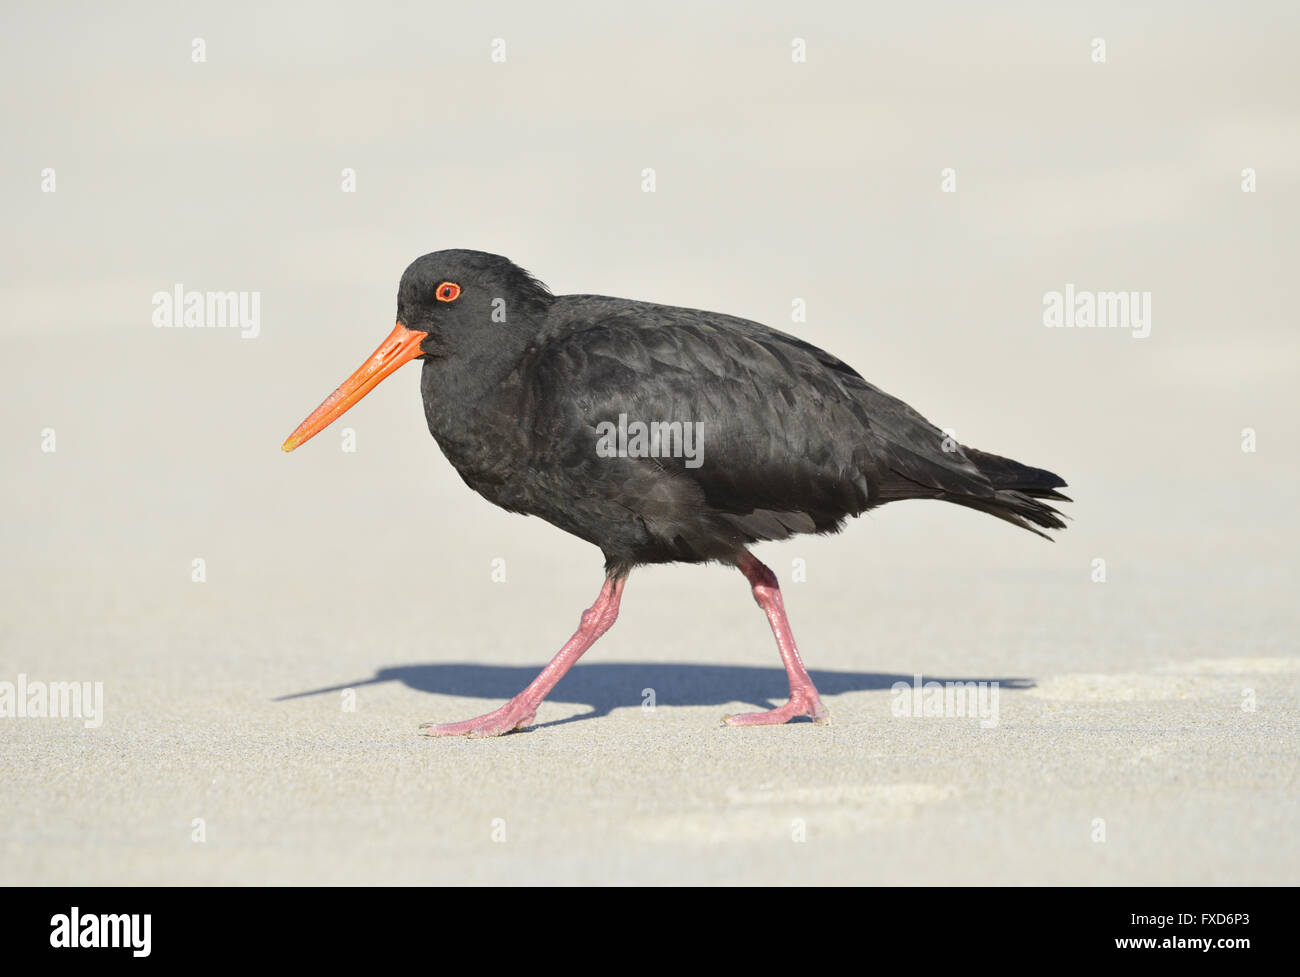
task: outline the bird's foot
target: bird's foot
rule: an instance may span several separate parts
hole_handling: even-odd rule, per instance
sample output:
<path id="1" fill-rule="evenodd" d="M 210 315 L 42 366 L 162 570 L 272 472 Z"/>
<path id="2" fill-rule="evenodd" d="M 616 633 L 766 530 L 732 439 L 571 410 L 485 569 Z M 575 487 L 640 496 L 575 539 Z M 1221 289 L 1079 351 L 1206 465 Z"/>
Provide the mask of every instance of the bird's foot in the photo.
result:
<path id="1" fill-rule="evenodd" d="M 770 725 L 783 724 L 797 717 L 808 716 L 817 724 L 826 724 L 829 720 L 829 714 L 820 701 L 817 691 L 810 686 L 792 690 L 790 700 L 783 706 L 766 711 L 724 716 L 722 720 L 722 725 L 733 726 Z"/>
<path id="2" fill-rule="evenodd" d="M 420 734 L 428 736 L 468 736 L 472 738 L 495 737 L 521 729 L 532 723 L 536 712 L 536 703 L 516 697 L 497 710 L 469 720 L 444 724 L 424 723 L 419 728 Z"/>

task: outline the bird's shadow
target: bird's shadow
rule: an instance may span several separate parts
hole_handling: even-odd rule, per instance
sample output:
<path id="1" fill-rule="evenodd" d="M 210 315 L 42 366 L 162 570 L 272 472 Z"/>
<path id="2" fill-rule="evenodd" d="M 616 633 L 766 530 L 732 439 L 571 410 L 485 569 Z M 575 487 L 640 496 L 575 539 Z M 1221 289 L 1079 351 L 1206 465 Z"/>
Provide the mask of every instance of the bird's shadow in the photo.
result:
<path id="1" fill-rule="evenodd" d="M 594 663 L 574 666 L 546 699 L 589 706 L 592 711 L 537 726 L 553 726 L 607 715 L 615 708 L 643 705 L 652 694 L 655 706 L 720 706 L 736 702 L 752 703 L 757 709 L 767 709 L 787 698 L 788 684 L 784 669 L 769 667 L 667 663 Z M 380 668 L 372 677 L 363 680 L 279 696 L 277 702 L 397 681 L 416 691 L 484 699 L 510 699 L 537 676 L 538 667 L 465 663 L 433 663 Z M 911 687 L 916 675 L 818 670 L 809 673 L 823 697 L 850 692 L 887 690 L 902 682 Z M 1034 687 L 1034 681 L 1023 678 L 946 678 L 924 675 L 922 682 L 996 682 L 1001 689 L 1022 690 Z"/>

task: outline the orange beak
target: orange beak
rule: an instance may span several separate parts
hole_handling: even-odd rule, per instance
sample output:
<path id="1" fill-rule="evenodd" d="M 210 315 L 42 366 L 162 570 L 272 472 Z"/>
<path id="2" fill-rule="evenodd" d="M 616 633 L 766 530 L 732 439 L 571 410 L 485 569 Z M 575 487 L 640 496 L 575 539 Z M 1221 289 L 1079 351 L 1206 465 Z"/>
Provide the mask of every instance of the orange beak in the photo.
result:
<path id="1" fill-rule="evenodd" d="M 282 451 L 289 452 L 316 435 L 358 402 L 385 378 L 406 363 L 423 354 L 420 345 L 428 336 L 427 332 L 409 330 L 399 320 L 394 329 L 362 366 L 349 377 L 314 411 L 304 420 L 282 445 Z"/>

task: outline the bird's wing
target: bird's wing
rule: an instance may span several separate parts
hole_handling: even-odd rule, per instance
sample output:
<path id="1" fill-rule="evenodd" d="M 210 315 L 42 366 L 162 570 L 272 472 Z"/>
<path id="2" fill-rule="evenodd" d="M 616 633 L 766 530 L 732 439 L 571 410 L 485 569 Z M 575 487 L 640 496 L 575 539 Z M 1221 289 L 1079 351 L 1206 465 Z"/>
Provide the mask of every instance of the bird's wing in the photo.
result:
<path id="1" fill-rule="evenodd" d="M 538 443 L 565 454 L 569 471 L 582 472 L 597 493 L 601 482 L 636 507 L 639 493 L 651 493 L 647 504 L 665 503 L 664 511 L 694 502 L 726 515 L 747 536 L 759 540 L 835 528 L 843 518 L 892 499 L 955 495 L 992 496 L 992 486 L 954 441 L 903 402 L 877 389 L 837 358 L 797 338 L 746 320 L 693 310 L 584 297 L 588 306 L 570 310 L 571 328 L 541 343 L 527 370 Z M 622 416 L 627 422 L 694 424 L 702 435 L 697 466 L 688 457 L 602 458 L 596 452 L 601 435 Z"/>

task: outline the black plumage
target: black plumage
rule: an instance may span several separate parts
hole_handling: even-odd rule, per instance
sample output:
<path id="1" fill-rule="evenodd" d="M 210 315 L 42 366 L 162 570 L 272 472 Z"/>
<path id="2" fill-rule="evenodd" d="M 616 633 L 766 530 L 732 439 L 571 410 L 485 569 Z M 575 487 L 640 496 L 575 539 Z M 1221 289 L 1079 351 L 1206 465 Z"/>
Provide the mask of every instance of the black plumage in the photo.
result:
<path id="1" fill-rule="evenodd" d="M 535 515 L 601 548 L 609 580 L 620 581 L 612 600 L 615 614 L 623 577 L 637 564 L 716 561 L 735 564 L 745 571 L 762 605 L 776 579 L 746 551 L 755 542 L 840 530 L 846 519 L 895 500 L 938 499 L 985 512 L 1034 532 L 1065 527 L 1059 512 L 1042 500 L 1063 500 L 1064 481 L 1050 472 L 957 444 L 908 405 L 875 387 L 836 357 L 794 336 L 730 315 L 594 295 L 553 296 L 539 281 L 503 257 L 461 249 L 425 255 L 405 270 L 398 292 L 398 336 L 412 358 L 424 358 L 421 391 L 430 432 L 466 484 L 492 502 L 513 512 Z M 603 434 L 623 418 L 632 423 L 698 425 L 700 456 L 609 456 L 597 450 Z M 328 402 L 285 445 L 292 448 L 347 409 Z M 434 728 L 481 735 L 508 730 L 482 725 L 468 729 Z M 791 669 L 792 704 L 798 677 Z"/>
<path id="2" fill-rule="evenodd" d="M 537 282 L 503 258 L 470 252 L 439 252 L 417 260 L 403 278 L 398 316 L 409 328 L 428 329 L 439 353 L 425 359 L 421 388 L 430 431 L 469 486 L 505 509 L 540 517 L 602 548 L 610 571 L 625 572 L 639 563 L 730 561 L 747 545 L 797 534 L 837 531 L 846 519 L 890 501 L 939 498 L 990 513 L 1026 528 L 1064 528 L 1058 512 L 1037 499 L 1059 499 L 1064 482 L 1052 473 L 958 445 L 906 404 L 878 389 L 837 358 L 793 336 L 754 322 L 716 313 L 592 295 L 550 296 Z M 650 421 L 703 424 L 703 464 L 690 469 L 683 458 L 598 457 L 598 426 L 620 416 Z M 494 324 L 476 317 L 448 328 L 416 298 L 458 267 L 471 268 L 485 292 L 506 295 L 506 322 Z"/>

